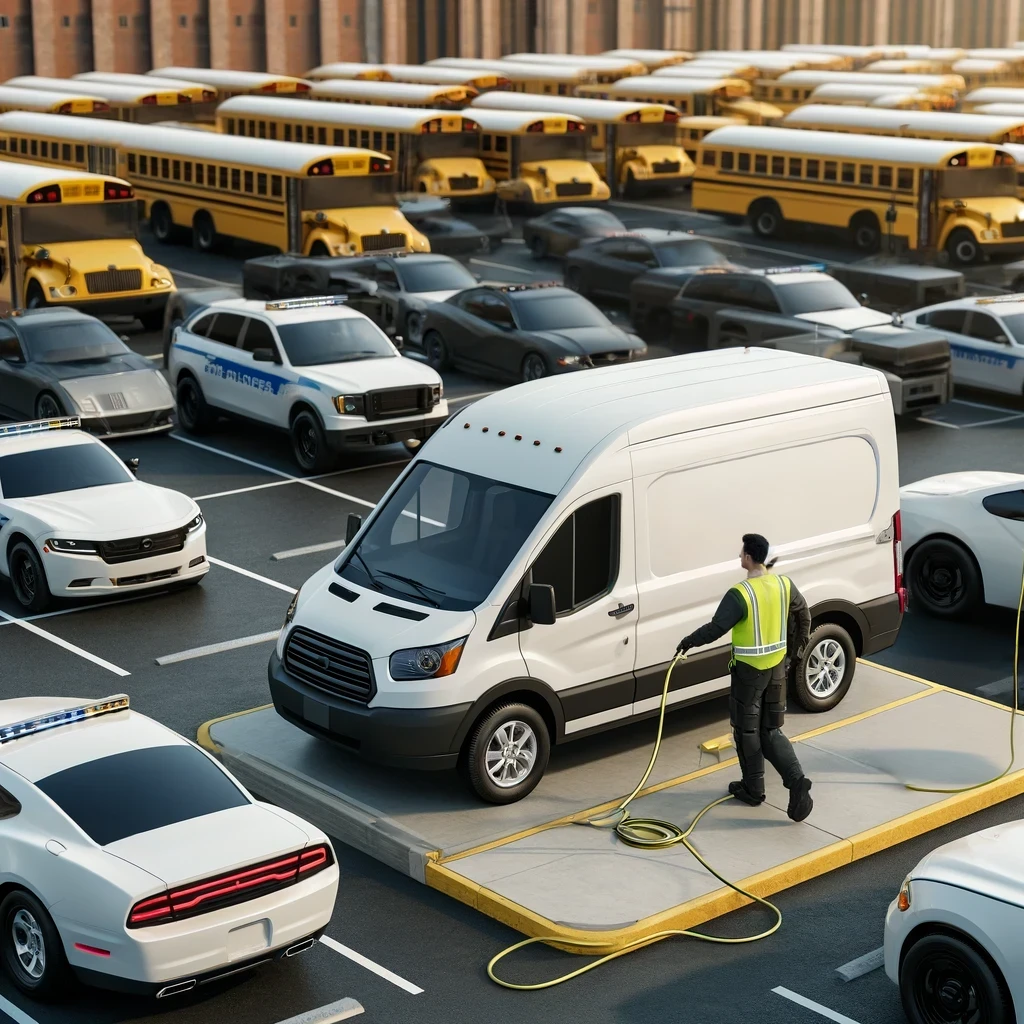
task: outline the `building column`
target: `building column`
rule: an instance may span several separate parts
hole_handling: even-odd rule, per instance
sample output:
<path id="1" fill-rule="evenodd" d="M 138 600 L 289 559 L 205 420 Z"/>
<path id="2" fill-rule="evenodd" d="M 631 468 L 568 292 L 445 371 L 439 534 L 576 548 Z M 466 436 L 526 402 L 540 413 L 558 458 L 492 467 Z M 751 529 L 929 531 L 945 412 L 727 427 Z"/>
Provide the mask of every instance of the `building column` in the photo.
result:
<path id="1" fill-rule="evenodd" d="M 588 53 L 588 40 L 591 18 L 589 8 L 591 0 L 563 0 L 566 20 L 566 44 L 563 52 L 582 54 Z M 595 12 L 593 16 L 599 20 L 601 16 L 597 9 L 598 5 L 595 2 Z M 561 52 L 553 50 L 549 52 Z"/>
<path id="2" fill-rule="evenodd" d="M 489 59 L 498 58 L 501 53 L 501 39 L 502 33 L 500 0 L 479 0 L 480 46 L 480 56 Z"/>
<path id="3" fill-rule="evenodd" d="M 996 46 L 1011 45 L 1020 38 L 1019 33 L 1021 10 L 1021 0 L 1006 0 L 1006 6 L 1002 23 L 999 27 L 999 39 L 989 45 Z"/>
<path id="4" fill-rule="evenodd" d="M 724 28 L 724 49 L 733 50 L 741 50 L 745 48 L 744 40 L 746 24 L 745 11 L 745 0 L 719 0 L 724 10 L 726 21 Z"/>
<path id="5" fill-rule="evenodd" d="M 266 22 L 266 69 L 269 73 L 302 76 L 320 63 L 319 26 L 319 5 L 317 0 L 266 0 L 265 10 Z"/>
<path id="6" fill-rule="evenodd" d="M 568 52 L 568 43 L 569 5 L 567 0 L 540 0 L 538 14 L 538 34 L 537 47 L 540 52 L 557 53 Z"/>
<path id="7" fill-rule="evenodd" d="M 378 5 L 378 11 L 382 21 L 381 44 L 381 55 L 383 63 L 406 63 L 407 45 L 406 33 L 407 27 L 406 17 L 407 13 L 407 0 L 386 0 L 386 4 Z"/>
<path id="8" fill-rule="evenodd" d="M 459 8 L 459 37 L 457 43 L 457 55 L 465 57 L 480 57 L 479 36 L 480 0 L 456 0 Z"/>
<path id="9" fill-rule="evenodd" d="M 891 0 L 874 0 L 874 13 L 873 24 L 870 29 L 870 33 L 865 38 L 870 40 L 870 45 L 885 44 L 891 39 L 890 25 L 891 21 Z"/>
<path id="10" fill-rule="evenodd" d="M 614 48 L 626 48 L 643 47 L 647 43 L 635 40 L 634 10 L 635 6 L 633 0 L 613 0 L 617 5 L 616 37 L 614 44 Z"/>

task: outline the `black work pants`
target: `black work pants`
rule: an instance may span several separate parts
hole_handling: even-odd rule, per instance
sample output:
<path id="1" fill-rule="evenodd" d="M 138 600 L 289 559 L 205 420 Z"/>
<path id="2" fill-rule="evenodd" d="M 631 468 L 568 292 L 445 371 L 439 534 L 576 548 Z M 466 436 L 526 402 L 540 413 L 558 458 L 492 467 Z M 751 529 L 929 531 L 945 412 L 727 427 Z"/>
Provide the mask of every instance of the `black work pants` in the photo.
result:
<path id="1" fill-rule="evenodd" d="M 804 775 L 792 745 L 782 732 L 786 707 L 786 662 L 768 670 L 758 670 L 744 663 L 735 663 L 731 668 L 730 715 L 735 744 L 746 789 L 755 796 L 764 796 L 764 763 L 766 758 L 780 775 L 788 790 Z"/>

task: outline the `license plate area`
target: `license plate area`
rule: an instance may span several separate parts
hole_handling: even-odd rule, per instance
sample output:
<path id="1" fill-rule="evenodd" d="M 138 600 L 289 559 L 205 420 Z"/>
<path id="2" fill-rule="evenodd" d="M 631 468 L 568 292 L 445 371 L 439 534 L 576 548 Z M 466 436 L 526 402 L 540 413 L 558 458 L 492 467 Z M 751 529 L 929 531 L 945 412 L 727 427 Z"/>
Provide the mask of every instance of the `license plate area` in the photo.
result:
<path id="1" fill-rule="evenodd" d="M 303 718 L 308 722 L 323 729 L 329 729 L 330 725 L 330 710 L 328 706 L 307 696 L 303 698 Z"/>
<path id="2" fill-rule="evenodd" d="M 272 926 L 269 919 L 263 919 L 231 930 L 228 935 L 228 956 L 231 961 L 245 958 L 268 948 L 271 940 Z"/>

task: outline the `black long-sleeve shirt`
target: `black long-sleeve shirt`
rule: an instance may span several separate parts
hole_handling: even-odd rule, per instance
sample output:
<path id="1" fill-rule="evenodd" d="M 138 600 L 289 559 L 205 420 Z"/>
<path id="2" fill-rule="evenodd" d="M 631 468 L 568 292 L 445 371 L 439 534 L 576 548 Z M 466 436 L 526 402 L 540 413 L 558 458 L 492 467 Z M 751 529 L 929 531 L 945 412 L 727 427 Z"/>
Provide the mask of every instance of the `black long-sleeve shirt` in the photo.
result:
<path id="1" fill-rule="evenodd" d="M 723 597 L 711 621 L 694 631 L 682 640 L 682 644 L 688 649 L 713 643 L 731 630 L 746 617 L 746 604 L 735 588 L 730 588 Z M 810 614 L 805 599 L 790 579 L 790 599 L 787 632 L 788 636 L 787 645 L 793 655 L 806 644 L 810 631 Z"/>

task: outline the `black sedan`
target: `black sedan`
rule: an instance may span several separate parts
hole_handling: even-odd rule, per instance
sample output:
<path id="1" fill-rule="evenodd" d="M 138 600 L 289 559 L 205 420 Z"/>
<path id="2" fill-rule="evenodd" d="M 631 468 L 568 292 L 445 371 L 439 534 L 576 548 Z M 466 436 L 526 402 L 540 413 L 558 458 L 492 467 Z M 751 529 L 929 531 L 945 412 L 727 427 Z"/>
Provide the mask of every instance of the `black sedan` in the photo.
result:
<path id="1" fill-rule="evenodd" d="M 728 262 L 725 255 L 704 239 L 693 236 L 687 232 L 652 228 L 642 228 L 586 245 L 569 253 L 566 259 L 565 277 L 567 285 L 585 296 L 602 295 L 628 300 L 633 279 L 651 269 L 667 267 L 723 265 Z"/>
<path id="2" fill-rule="evenodd" d="M 443 254 L 486 252 L 499 243 L 508 230 L 507 223 L 491 217 L 485 226 L 480 226 L 468 220 L 453 216 L 448 201 L 438 198 L 402 200 L 398 206 L 402 213 L 413 226 L 428 238 L 431 252 Z"/>
<path id="3" fill-rule="evenodd" d="M 523 239 L 533 258 L 540 259 L 548 256 L 563 257 L 572 250 L 607 237 L 626 232 L 626 227 L 618 218 L 606 210 L 590 207 L 564 207 L 548 211 L 525 222 L 523 226 Z"/>
<path id="4" fill-rule="evenodd" d="M 0 319 L 0 413 L 16 419 L 48 419 L 66 415 L 79 416 L 83 427 L 104 437 L 130 436 L 168 431 L 172 428 L 173 396 L 165 379 L 149 360 L 131 351 L 107 325 L 93 317 L 71 308 L 31 309 Z"/>
<path id="5" fill-rule="evenodd" d="M 646 355 L 646 346 L 641 339 L 618 328 L 592 303 L 558 284 L 498 286 L 484 285 L 468 289 L 426 310 L 422 344 L 430 364 L 437 370 L 454 367 L 498 380 L 531 381 L 552 374 L 629 361 Z"/>

